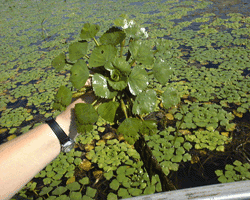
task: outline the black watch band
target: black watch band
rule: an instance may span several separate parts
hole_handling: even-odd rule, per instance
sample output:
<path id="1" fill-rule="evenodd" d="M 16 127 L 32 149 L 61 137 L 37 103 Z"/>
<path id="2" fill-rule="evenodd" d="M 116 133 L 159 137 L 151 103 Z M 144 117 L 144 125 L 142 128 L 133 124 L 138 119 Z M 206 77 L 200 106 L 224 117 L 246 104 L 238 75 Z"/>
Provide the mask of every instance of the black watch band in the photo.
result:
<path id="1" fill-rule="evenodd" d="M 45 122 L 49 125 L 58 138 L 60 142 L 60 144 L 65 144 L 67 141 L 71 140 L 70 139 L 63 130 L 58 124 L 52 117 L 49 117 Z"/>

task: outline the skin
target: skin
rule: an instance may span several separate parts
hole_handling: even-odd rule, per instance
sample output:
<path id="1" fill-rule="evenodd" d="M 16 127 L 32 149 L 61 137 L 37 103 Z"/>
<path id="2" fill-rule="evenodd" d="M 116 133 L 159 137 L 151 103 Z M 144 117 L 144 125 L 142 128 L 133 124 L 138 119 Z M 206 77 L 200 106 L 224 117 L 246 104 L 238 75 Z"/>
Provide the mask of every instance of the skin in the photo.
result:
<path id="1" fill-rule="evenodd" d="M 16 138 L 1 145 L 0 148 L 0 199 L 2 200 L 9 199 L 13 196 L 20 190 L 38 173 L 59 155 L 60 151 L 60 144 L 58 139 L 48 124 L 45 123 Z M 77 133 L 74 117 L 73 109 L 76 103 L 92 103 L 95 99 L 93 92 L 89 92 L 84 95 L 69 105 L 66 110 L 57 116 L 55 120 L 64 131 L 68 135 L 73 139 L 74 139 Z"/>

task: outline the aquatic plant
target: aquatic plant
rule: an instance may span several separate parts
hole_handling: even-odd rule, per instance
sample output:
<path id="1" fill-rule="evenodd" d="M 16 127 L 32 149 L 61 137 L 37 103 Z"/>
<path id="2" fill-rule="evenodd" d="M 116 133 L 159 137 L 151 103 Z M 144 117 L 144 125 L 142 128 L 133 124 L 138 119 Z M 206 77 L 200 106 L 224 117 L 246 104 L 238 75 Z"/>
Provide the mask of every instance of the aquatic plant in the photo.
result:
<path id="1" fill-rule="evenodd" d="M 138 40 L 142 37 L 147 37 L 145 30 L 136 24 L 133 20 L 129 20 L 126 15 L 121 15 L 121 18 L 114 21 L 115 25 L 107 31 L 100 37 L 98 42 L 95 37 L 99 30 L 99 25 L 93 24 L 85 23 L 80 35 L 81 40 L 73 43 L 69 45 L 69 60 L 74 62 L 68 62 L 63 52 L 52 61 L 52 65 L 58 71 L 62 70 L 66 64 L 72 65 L 70 80 L 72 84 L 78 91 L 73 92 L 65 86 L 61 86 L 57 92 L 53 108 L 63 110 L 71 103 L 72 97 L 77 97 L 83 94 L 83 91 L 86 90 L 84 86 L 88 78 L 92 76 L 92 84 L 91 88 L 98 98 L 94 103 L 90 104 L 79 103 L 75 105 L 76 122 L 78 132 L 85 134 L 93 129 L 93 123 L 97 122 L 99 114 L 106 121 L 118 124 L 117 134 L 121 133 L 130 145 L 135 145 L 135 148 L 142 158 L 145 167 L 151 180 L 152 175 L 156 173 L 161 177 L 161 181 L 165 181 L 162 186 L 164 191 L 168 188 L 166 180 L 167 178 L 159 166 L 156 160 L 152 160 L 151 156 L 145 157 L 145 152 L 150 150 L 144 142 L 144 135 L 154 135 L 157 131 L 157 126 L 156 121 L 150 120 L 143 120 L 143 116 L 155 111 L 156 106 L 157 96 L 161 96 L 162 105 L 167 109 L 179 103 L 180 98 L 173 87 L 167 87 L 164 92 L 156 89 L 147 89 L 149 79 L 148 74 L 153 74 L 156 79 L 163 85 L 167 83 L 173 71 L 169 66 L 164 64 L 164 60 L 155 60 L 154 53 L 145 42 Z M 96 45 L 93 50 L 91 55 L 87 57 L 88 40 L 92 38 Z M 142 65 L 152 65 L 152 71 L 148 73 Z M 126 58 L 122 58 L 126 42 L 128 42 L 128 52 L 125 54 Z M 84 56 L 88 59 L 89 65 L 82 59 Z M 115 47 L 120 43 L 120 51 Z M 157 172 L 153 170 L 158 165 Z M 106 99 L 106 102 L 102 102 L 101 99 Z M 118 120 L 125 118 L 121 123 Z M 145 161 L 151 158 L 152 162 Z M 91 70 L 93 74 L 88 73 Z M 108 162 L 112 163 L 110 158 Z"/>
<path id="2" fill-rule="evenodd" d="M 225 167 L 225 172 L 222 171 L 224 170 L 216 170 L 215 172 L 218 177 L 218 181 L 219 181 L 222 183 L 232 182 L 244 180 L 250 180 L 250 165 L 249 163 L 245 163 L 243 164 L 238 160 L 237 160 L 233 162 L 233 165 L 227 164 Z"/>

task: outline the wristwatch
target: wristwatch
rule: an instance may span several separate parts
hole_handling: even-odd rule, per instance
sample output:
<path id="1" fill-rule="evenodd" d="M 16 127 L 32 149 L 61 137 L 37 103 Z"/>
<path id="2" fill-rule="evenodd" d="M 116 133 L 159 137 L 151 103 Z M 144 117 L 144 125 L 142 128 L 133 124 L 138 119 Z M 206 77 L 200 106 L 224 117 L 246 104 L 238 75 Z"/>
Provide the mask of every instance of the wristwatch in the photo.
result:
<path id="1" fill-rule="evenodd" d="M 60 142 L 61 146 L 61 151 L 66 152 L 64 153 L 68 153 L 71 149 L 73 149 L 75 143 L 74 140 L 73 141 L 70 137 L 69 138 L 63 130 L 58 124 L 52 117 L 49 117 L 45 122 L 49 125 L 58 138 Z"/>

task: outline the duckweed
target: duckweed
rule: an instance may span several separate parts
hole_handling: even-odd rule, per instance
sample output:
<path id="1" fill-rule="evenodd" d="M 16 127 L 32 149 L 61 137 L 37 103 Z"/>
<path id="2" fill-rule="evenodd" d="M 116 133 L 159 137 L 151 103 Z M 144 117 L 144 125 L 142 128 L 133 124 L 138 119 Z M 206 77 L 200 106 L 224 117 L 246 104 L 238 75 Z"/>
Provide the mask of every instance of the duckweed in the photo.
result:
<path id="1" fill-rule="evenodd" d="M 222 183 L 232 182 L 246 180 L 250 180 L 250 164 L 248 163 L 241 164 L 243 163 L 237 160 L 235 161 L 234 161 L 233 165 L 228 164 L 225 166 L 225 170 L 223 173 L 223 170 L 216 170 L 215 172 L 218 177 L 218 181 L 219 181 Z"/>

